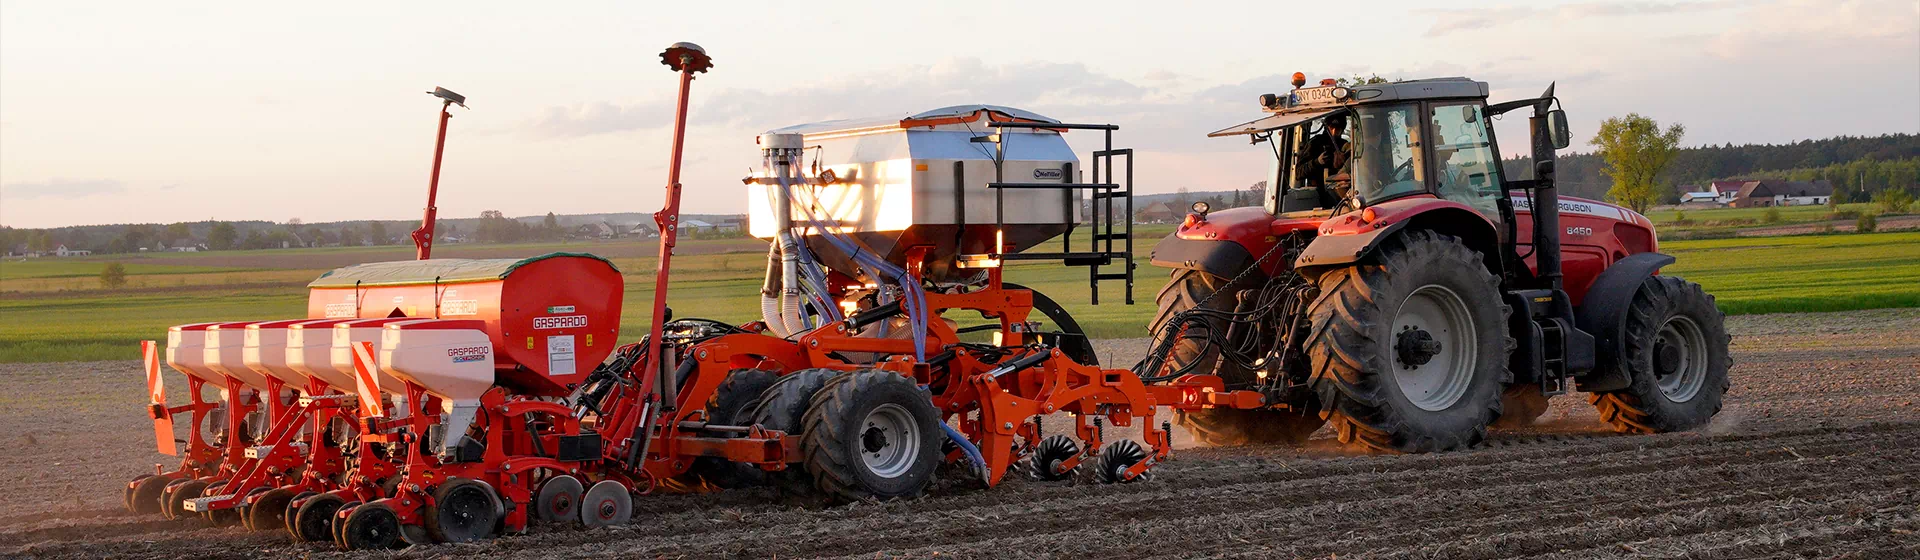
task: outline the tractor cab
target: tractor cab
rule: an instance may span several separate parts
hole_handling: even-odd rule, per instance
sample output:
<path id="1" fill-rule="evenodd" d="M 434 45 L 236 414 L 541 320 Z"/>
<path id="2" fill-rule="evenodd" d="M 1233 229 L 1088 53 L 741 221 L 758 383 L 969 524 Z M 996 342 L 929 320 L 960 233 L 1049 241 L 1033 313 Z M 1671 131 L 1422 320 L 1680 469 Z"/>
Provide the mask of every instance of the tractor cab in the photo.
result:
<path id="1" fill-rule="evenodd" d="M 1500 211 L 1499 201 L 1506 191 L 1489 109 L 1487 84 L 1463 78 L 1445 78 L 1350 86 L 1324 82 L 1319 87 L 1297 88 L 1305 81 L 1296 75 L 1296 89 L 1285 95 L 1262 95 L 1261 104 L 1270 116 L 1211 133 L 1212 137 L 1247 136 L 1272 156 L 1264 207 L 1271 214 L 1292 217 L 1326 216 L 1356 210 L 1404 197 L 1429 196 L 1461 203 L 1496 224 L 1511 219 Z"/>

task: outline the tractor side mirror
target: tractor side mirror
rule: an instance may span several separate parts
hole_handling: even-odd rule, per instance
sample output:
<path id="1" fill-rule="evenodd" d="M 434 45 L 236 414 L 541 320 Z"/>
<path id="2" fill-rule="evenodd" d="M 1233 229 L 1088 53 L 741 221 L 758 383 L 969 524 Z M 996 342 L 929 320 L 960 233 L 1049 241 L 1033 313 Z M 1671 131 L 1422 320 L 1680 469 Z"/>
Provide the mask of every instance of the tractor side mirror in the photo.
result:
<path id="1" fill-rule="evenodd" d="M 1555 149 L 1565 149 L 1571 145 L 1571 134 L 1564 111 L 1556 109 L 1548 113 L 1548 131 Z"/>

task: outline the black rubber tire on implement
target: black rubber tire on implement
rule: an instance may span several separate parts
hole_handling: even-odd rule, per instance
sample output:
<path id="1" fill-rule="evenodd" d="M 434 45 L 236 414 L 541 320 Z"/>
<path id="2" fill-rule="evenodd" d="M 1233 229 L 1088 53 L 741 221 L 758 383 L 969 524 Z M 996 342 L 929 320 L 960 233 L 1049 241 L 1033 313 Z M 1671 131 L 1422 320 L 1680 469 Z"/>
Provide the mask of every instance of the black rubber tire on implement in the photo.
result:
<path id="1" fill-rule="evenodd" d="M 164 504 L 160 501 L 167 485 L 174 479 L 169 477 L 156 475 L 143 478 L 134 487 L 129 498 L 131 512 L 138 514 L 148 514 L 161 513 Z"/>
<path id="2" fill-rule="evenodd" d="M 259 531 L 287 528 L 286 512 L 295 495 L 293 490 L 286 488 L 273 488 L 254 498 L 246 510 L 247 526 L 250 530 Z"/>
<path id="3" fill-rule="evenodd" d="M 189 480 L 176 485 L 165 496 L 165 514 L 168 519 L 176 520 L 186 518 L 190 515 L 197 516 L 197 513 L 187 511 L 184 507 L 186 501 L 200 497 L 210 484 L 207 480 Z"/>
<path id="4" fill-rule="evenodd" d="M 715 425 L 739 426 L 752 424 L 753 404 L 779 378 L 775 372 L 755 369 L 738 369 L 730 372 L 706 403 L 708 422 Z M 721 488 L 733 489 L 765 485 L 767 472 L 754 465 L 733 462 L 717 457 L 699 457 L 694 460 L 686 476 L 696 477 Z"/>
<path id="5" fill-rule="evenodd" d="M 938 410 L 913 379 L 886 370 L 863 369 L 830 379 L 815 395 L 806 413 L 802 456 L 816 488 L 838 501 L 884 500 L 915 497 L 923 491 L 942 460 L 940 450 L 944 435 Z M 866 459 L 869 453 L 882 463 L 877 466 Z"/>
<path id="6" fill-rule="evenodd" d="M 356 506 L 342 522 L 343 526 L 340 531 L 339 543 L 343 549 L 349 551 L 390 549 L 399 547 L 403 542 L 399 518 L 392 508 L 381 500 Z"/>
<path id="7" fill-rule="evenodd" d="M 335 515 L 346 502 L 345 498 L 332 494 L 321 494 L 309 498 L 298 507 L 293 523 L 293 537 L 296 542 L 328 542 L 334 540 L 334 532 L 332 527 Z"/>
<path id="8" fill-rule="evenodd" d="M 1523 383 L 1506 386 L 1502 394 L 1501 414 L 1491 425 L 1492 427 L 1508 429 L 1523 428 L 1531 425 L 1549 409 L 1549 398 L 1542 394 L 1540 385 L 1536 383 Z"/>
<path id="9" fill-rule="evenodd" d="M 1429 231 L 1413 231 L 1387 243 L 1370 262 L 1326 270 L 1319 278 L 1320 294 L 1309 310 L 1311 324 L 1306 347 L 1316 381 L 1314 388 L 1341 442 L 1376 451 L 1401 452 L 1432 452 L 1467 448 L 1483 440 L 1489 423 L 1500 414 L 1502 387 L 1513 379 L 1507 363 L 1515 344 L 1507 330 L 1508 307 L 1502 300 L 1498 279 L 1488 271 L 1482 256 L 1453 237 Z M 1457 353 L 1466 345 L 1473 362 L 1455 373 L 1443 373 L 1437 395 L 1410 396 L 1402 385 L 1454 363 L 1449 359 L 1412 368 L 1397 367 L 1395 322 L 1407 311 L 1421 308 L 1408 305 L 1417 294 L 1425 301 L 1451 300 L 1447 307 L 1462 326 L 1472 327 L 1472 344 L 1440 345 Z M 1444 338 L 1456 330 L 1436 328 L 1434 332 Z"/>
<path id="10" fill-rule="evenodd" d="M 291 498 L 285 506 L 282 529 L 295 536 L 296 542 L 300 542 L 298 537 L 297 518 L 299 507 L 308 498 L 317 495 L 317 492 L 305 491 L 297 494 Z"/>
<path id="11" fill-rule="evenodd" d="M 751 406 L 753 422 L 765 429 L 781 431 L 791 438 L 803 438 L 804 416 L 813 397 L 828 380 L 843 375 L 844 371 L 821 368 L 814 368 L 797 371 L 781 376 L 760 395 Z M 817 496 L 812 480 L 800 464 L 795 464 L 784 470 L 768 473 L 766 479 L 784 495 L 801 498 Z"/>
<path id="12" fill-rule="evenodd" d="M 459 543 L 486 540 L 495 536 L 504 508 L 499 497 L 491 487 L 476 480 L 453 478 L 440 483 L 433 491 L 434 503 L 423 508 L 421 514 L 427 533 L 435 543 Z"/>
<path id="13" fill-rule="evenodd" d="M 1626 355 L 1618 363 L 1632 381 L 1625 390 L 1589 394 L 1589 400 L 1616 431 L 1627 433 L 1655 433 L 1690 430 L 1707 424 L 1722 407 L 1724 394 L 1729 387 L 1728 372 L 1732 362 L 1727 349 L 1731 339 L 1724 327 L 1724 316 L 1711 296 L 1697 284 L 1676 277 L 1658 276 L 1644 280 L 1629 309 L 1625 335 Z M 1688 339 L 1682 347 L 1670 343 L 1677 339 Z M 1662 371 L 1668 368 L 1677 370 L 1662 379 Z M 1662 385 L 1669 382 L 1675 383 L 1670 389 Z"/>
<path id="14" fill-rule="evenodd" d="M 1296 444 L 1303 442 L 1326 422 L 1314 411 L 1216 409 L 1174 411 L 1174 422 L 1186 429 L 1196 441 L 1211 446 L 1285 443 Z M 1203 300 L 1207 309 L 1231 312 L 1237 304 L 1237 292 L 1245 288 L 1238 286 L 1227 286 L 1227 279 L 1196 270 L 1180 269 L 1173 272 L 1172 278 L 1157 296 L 1158 312 L 1149 332 L 1157 336 L 1176 313 L 1198 307 Z M 1177 370 L 1198 361 L 1191 373 L 1218 375 L 1231 390 L 1249 387 L 1256 381 L 1255 373 L 1230 360 L 1223 360 L 1216 346 L 1204 343 L 1204 339 L 1215 332 L 1225 335 L 1221 326 L 1205 329 L 1189 329 L 1185 336 L 1176 341 L 1167 358 L 1171 368 Z"/>

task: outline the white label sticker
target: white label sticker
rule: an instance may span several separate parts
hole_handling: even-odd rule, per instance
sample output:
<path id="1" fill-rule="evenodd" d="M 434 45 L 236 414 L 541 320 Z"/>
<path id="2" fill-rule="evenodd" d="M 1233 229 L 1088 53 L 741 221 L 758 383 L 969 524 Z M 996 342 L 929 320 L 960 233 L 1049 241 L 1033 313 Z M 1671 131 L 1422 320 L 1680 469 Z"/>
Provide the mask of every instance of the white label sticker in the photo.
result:
<path id="1" fill-rule="evenodd" d="M 553 329 L 586 327 L 588 323 L 588 318 L 584 315 L 576 315 L 572 316 L 548 317 L 538 317 L 533 320 L 533 328 L 538 329 Z"/>
<path id="2" fill-rule="evenodd" d="M 576 372 L 575 353 L 575 339 L 573 335 L 547 336 L 547 347 L 549 362 L 549 375 L 572 375 Z"/>
<path id="3" fill-rule="evenodd" d="M 468 316 L 477 315 L 479 307 L 479 301 L 474 299 L 468 299 L 464 300 L 445 300 L 442 302 L 441 315 L 446 316 Z"/>

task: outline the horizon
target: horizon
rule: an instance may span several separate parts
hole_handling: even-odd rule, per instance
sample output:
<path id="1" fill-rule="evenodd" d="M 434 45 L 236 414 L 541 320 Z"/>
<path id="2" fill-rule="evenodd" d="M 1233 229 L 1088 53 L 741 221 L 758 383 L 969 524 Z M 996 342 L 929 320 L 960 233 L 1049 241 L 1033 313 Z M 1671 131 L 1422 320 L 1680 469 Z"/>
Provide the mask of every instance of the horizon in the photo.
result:
<path id="1" fill-rule="evenodd" d="M 1578 153 L 1601 120 L 1634 112 L 1688 128 L 1685 146 L 1780 144 L 1833 137 L 1920 133 L 1920 6 L 1890 0 L 1709 2 L 1463 2 L 1443 8 L 1398 1 L 1371 13 L 1407 14 L 1369 27 L 1366 42 L 1345 30 L 1320 27 L 1275 32 L 1259 18 L 1261 3 L 1214 4 L 1143 19 L 1107 12 L 1089 19 L 1065 6 L 971 5 L 964 11 L 936 6 L 850 3 L 785 15 L 793 28 L 859 30 L 784 41 L 770 22 L 690 21 L 662 25 L 642 6 L 600 3 L 532 11 L 516 4 L 471 4 L 452 17 L 431 6 L 348 4 L 317 13 L 242 3 L 216 9 L 117 3 L 7 4 L 0 16 L 0 224 L 22 229 L 141 223 L 301 219 L 309 223 L 418 220 L 432 153 L 435 100 L 421 93 L 439 85 L 469 96 L 472 110 L 453 110 L 439 205 L 442 216 L 469 218 L 491 208 L 519 215 L 539 207 L 561 215 L 658 210 L 675 81 L 655 54 L 672 41 L 698 42 L 715 57 L 716 69 L 695 81 L 688 142 L 687 213 L 732 214 L 746 206 L 734 180 L 758 162 L 754 133 L 797 123 L 909 112 L 962 103 L 1007 104 L 1066 121 L 1117 123 L 1116 144 L 1140 150 L 1139 193 L 1238 189 L 1259 180 L 1267 159 L 1241 142 L 1204 138 L 1205 132 L 1254 118 L 1258 93 L 1282 90 L 1294 70 L 1319 78 L 1377 75 L 1394 80 L 1459 75 L 1491 83 L 1494 101 L 1533 96 L 1553 82 L 1572 120 Z M 968 39 L 998 37 L 989 27 L 1009 14 L 1041 21 L 1080 20 L 1108 35 L 1024 35 L 1020 41 L 941 41 L 902 20 L 980 31 Z M 1780 110 L 1847 93 L 1847 110 Z M 1335 5 L 1292 9 L 1306 19 L 1348 16 Z"/>

